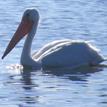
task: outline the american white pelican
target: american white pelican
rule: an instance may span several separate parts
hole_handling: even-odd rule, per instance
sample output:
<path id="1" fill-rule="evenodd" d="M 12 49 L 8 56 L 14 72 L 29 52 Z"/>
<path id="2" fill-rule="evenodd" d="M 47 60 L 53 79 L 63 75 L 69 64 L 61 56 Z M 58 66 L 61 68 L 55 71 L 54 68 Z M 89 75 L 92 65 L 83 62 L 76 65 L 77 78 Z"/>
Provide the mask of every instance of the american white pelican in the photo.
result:
<path id="1" fill-rule="evenodd" d="M 84 41 L 75 41 L 68 39 L 55 41 L 50 43 L 46 45 L 37 52 L 33 54 L 32 58 L 31 55 L 31 47 L 32 41 L 35 35 L 37 29 L 39 18 L 39 14 L 37 10 L 33 9 L 27 9 L 24 13 L 22 20 L 18 28 L 6 49 L 3 56 L 2 55 L 2 59 L 9 53 L 22 38 L 26 35 L 27 35 L 26 38 L 21 56 L 21 64 L 24 66 L 29 66 L 33 68 L 48 68 L 58 67 L 56 68 L 70 67 L 72 68 L 81 66 L 82 65 L 89 65 L 89 66 L 93 65 L 97 65 L 104 61 L 103 57 L 99 54 L 95 47 L 94 47 L 88 43 Z"/>

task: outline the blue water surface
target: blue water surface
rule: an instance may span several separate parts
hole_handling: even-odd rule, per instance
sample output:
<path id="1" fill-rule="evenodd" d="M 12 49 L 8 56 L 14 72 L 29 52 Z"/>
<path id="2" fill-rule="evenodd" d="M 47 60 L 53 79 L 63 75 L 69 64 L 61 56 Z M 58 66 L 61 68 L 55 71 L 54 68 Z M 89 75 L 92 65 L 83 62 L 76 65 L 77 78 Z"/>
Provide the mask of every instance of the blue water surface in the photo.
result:
<path id="1" fill-rule="evenodd" d="M 42 70 L 35 71 L 27 70 L 22 70 L 18 67 L 17 62 L 19 65 L 21 52 L 23 46 L 24 38 L 7 57 L 3 60 L 0 59 L 0 107 L 59 107 L 57 106 L 66 107 L 107 107 L 107 67 L 102 68 L 84 69 L 82 73 L 79 71 L 77 72 L 76 70 L 71 73 L 65 74 L 65 70 L 60 70 L 53 74 L 51 73 L 47 73 Z M 33 42 L 32 49 L 32 53 L 47 43 L 55 40 L 67 38 L 69 39 L 84 40 L 88 41 L 94 45 L 101 50 L 100 53 L 107 59 L 107 51 L 106 53 L 107 47 L 107 0 L 0 0 L 0 57 L 1 57 L 7 45 L 14 33 L 17 27 L 20 22 L 23 12 L 28 8 L 34 8 L 39 10 L 40 16 L 40 20 L 37 33 Z M 70 70 L 66 70 L 66 72 L 71 72 Z M 107 62 L 104 63 L 107 64 Z"/>

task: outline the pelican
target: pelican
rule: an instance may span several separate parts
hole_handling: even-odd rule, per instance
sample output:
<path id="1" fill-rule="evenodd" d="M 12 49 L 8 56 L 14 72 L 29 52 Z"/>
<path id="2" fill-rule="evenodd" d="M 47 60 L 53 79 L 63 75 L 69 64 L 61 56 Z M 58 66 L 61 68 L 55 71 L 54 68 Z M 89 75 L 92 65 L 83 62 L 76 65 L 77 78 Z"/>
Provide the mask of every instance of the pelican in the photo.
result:
<path id="1" fill-rule="evenodd" d="M 85 41 L 77 41 L 69 39 L 59 40 L 54 41 L 44 46 L 38 51 L 36 52 L 31 56 L 31 50 L 32 40 L 33 40 L 37 30 L 39 19 L 39 14 L 37 10 L 35 9 L 27 9 L 24 13 L 20 24 L 11 40 L 8 45 L 2 57 L 2 59 L 9 53 L 24 36 L 26 36 L 26 38 L 22 52 L 20 61 L 23 66 L 28 66 L 32 68 L 58 68 L 69 67 L 73 68 L 82 66 L 83 65 L 94 66 L 99 65 L 102 61 L 103 63 L 104 59 L 103 56 L 99 54 L 98 50 L 90 44 Z"/>

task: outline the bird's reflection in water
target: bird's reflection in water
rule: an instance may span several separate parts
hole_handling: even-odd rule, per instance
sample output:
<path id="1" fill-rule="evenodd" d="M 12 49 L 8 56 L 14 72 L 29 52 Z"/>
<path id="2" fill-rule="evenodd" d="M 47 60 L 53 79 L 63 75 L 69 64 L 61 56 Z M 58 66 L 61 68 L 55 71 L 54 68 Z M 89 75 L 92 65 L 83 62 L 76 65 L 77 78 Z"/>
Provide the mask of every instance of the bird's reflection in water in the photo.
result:
<path id="1" fill-rule="evenodd" d="M 46 73 L 48 76 L 51 75 L 53 75 L 58 78 L 60 77 L 66 79 L 68 79 L 72 81 L 79 81 L 83 82 L 88 83 L 86 82 L 88 77 L 92 75 L 91 74 L 102 71 L 103 68 L 101 67 L 87 67 L 85 68 L 81 68 L 72 70 L 70 69 L 51 69 L 47 70 L 43 69 L 42 71 L 42 75 L 43 77 Z M 35 105 L 39 102 L 39 95 L 36 95 L 37 90 L 36 89 L 36 88 L 33 90 L 33 88 L 36 87 L 39 87 L 39 85 L 38 85 L 34 83 L 33 84 L 32 77 L 34 75 L 36 76 L 36 73 L 40 71 L 36 70 L 38 71 L 29 69 L 23 69 L 22 76 L 23 89 L 24 89 L 27 94 L 26 93 L 23 97 L 24 102 L 27 106 L 32 104 Z M 20 107 L 24 107 L 25 105 L 24 106 L 22 105 L 18 106 Z M 32 89 L 33 91 L 33 94 L 29 94 L 32 92 Z M 50 76 L 52 77 L 54 76 Z M 32 74 L 33 72 L 33 75 Z"/>
<path id="2" fill-rule="evenodd" d="M 68 69 L 70 68 L 66 69 L 62 68 L 63 69 L 54 69 L 54 68 L 47 70 L 44 69 L 43 71 L 44 73 L 53 74 L 54 75 L 64 77 L 62 76 L 67 77 L 67 79 L 74 81 L 86 81 L 86 78 L 92 74 L 98 72 L 102 71 L 103 69 L 103 67 L 97 67 L 99 66 L 93 67 L 86 67 L 88 66 L 84 67 L 84 66 L 79 68 L 73 69 Z"/>
<path id="3" fill-rule="evenodd" d="M 31 71 L 26 69 L 27 70 L 23 69 L 22 76 L 22 80 L 24 84 L 23 88 L 26 90 L 31 90 L 33 85 L 33 83 L 31 77 Z"/>
<path id="4" fill-rule="evenodd" d="M 38 85 L 34 83 L 33 84 L 32 77 L 32 71 L 29 69 L 23 69 L 22 74 L 21 72 L 22 76 L 22 79 L 21 80 L 23 84 L 24 94 L 21 99 L 22 99 L 23 103 L 24 104 L 19 105 L 19 107 L 23 107 L 27 106 L 34 105 L 39 102 L 38 101 L 39 96 L 37 95 L 36 88 L 34 87 L 38 87 Z"/>

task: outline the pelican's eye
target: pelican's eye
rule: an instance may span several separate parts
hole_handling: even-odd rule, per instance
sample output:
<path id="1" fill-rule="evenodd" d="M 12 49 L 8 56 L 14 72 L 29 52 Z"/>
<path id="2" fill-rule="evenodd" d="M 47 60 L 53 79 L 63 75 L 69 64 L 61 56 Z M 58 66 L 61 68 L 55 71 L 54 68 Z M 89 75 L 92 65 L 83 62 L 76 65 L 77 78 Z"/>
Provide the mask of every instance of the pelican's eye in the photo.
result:
<path id="1" fill-rule="evenodd" d="M 29 18 L 30 16 L 28 12 L 26 15 L 29 20 Z"/>

